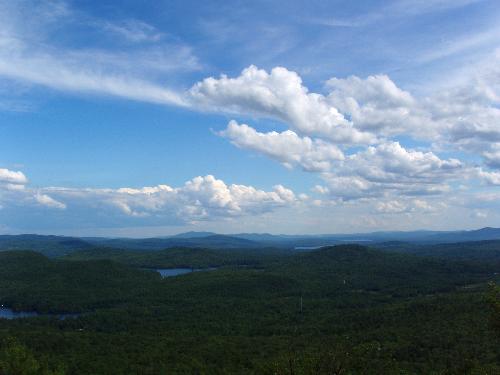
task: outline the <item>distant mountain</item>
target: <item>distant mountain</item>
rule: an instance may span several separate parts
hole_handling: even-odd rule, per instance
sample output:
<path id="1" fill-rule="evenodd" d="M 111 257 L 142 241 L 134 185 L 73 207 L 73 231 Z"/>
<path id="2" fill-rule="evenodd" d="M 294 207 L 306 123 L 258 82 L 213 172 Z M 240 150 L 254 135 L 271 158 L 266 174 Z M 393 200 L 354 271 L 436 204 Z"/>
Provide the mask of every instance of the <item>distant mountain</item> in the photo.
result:
<path id="1" fill-rule="evenodd" d="M 239 238 L 257 242 L 267 241 L 268 242 L 281 241 L 285 240 L 288 236 L 282 235 L 275 235 L 267 233 L 239 233 L 237 234 L 232 234 L 231 236 Z"/>
<path id="2" fill-rule="evenodd" d="M 217 235 L 217 233 L 211 232 L 202 232 L 190 231 L 188 232 L 180 233 L 175 235 L 164 237 L 167 238 L 187 238 L 185 239 L 192 238 L 200 238 Z"/>
<path id="3" fill-rule="evenodd" d="M 252 241 L 235 237 L 223 235 L 212 235 L 204 236 L 186 237 L 184 234 L 179 237 L 157 238 L 135 239 L 128 239 L 124 238 L 114 239 L 89 240 L 93 245 L 132 250 L 161 250 L 169 248 L 178 247 L 205 248 L 223 248 L 221 249 L 236 248 L 243 249 L 260 247 L 260 244 Z"/>
<path id="4" fill-rule="evenodd" d="M 13 250 L 30 250 L 38 252 L 50 257 L 54 257 L 66 255 L 79 250 L 84 250 L 93 248 L 93 245 L 81 239 L 73 237 L 57 236 L 47 236 L 31 234 L 25 234 L 21 235 L 0 235 L 0 251 Z"/>
<path id="5" fill-rule="evenodd" d="M 440 233 L 428 236 L 426 240 L 439 243 L 450 242 L 480 241 L 489 240 L 500 240 L 500 228 L 485 227 L 481 229 L 476 230 L 464 231 L 451 232 L 439 234 Z"/>
<path id="6" fill-rule="evenodd" d="M 433 243 L 441 243 L 492 240 L 500 239 L 500 228 L 483 228 L 478 230 L 464 231 L 429 231 L 425 230 L 413 231 L 389 231 L 366 233 L 342 234 L 304 235 L 280 235 L 249 233 L 244 233 L 232 235 L 234 237 L 243 238 L 264 244 L 269 246 L 292 247 L 308 247 L 329 246 L 338 244 L 353 243 L 365 244 L 385 242 Z"/>
<path id="7" fill-rule="evenodd" d="M 421 244 L 425 245 L 490 240 L 500 240 L 500 228 L 488 228 L 466 231 L 449 231 L 445 232 L 431 231 L 383 232 L 348 234 L 300 235 L 277 235 L 266 233 L 243 233 L 231 235 L 223 235 L 210 232 L 189 232 L 167 237 L 145 238 L 140 239 L 122 238 L 108 238 L 90 237 L 82 238 L 58 236 L 45 236 L 29 234 L 21 235 L 6 235 L 0 236 L 0 250 L 32 250 L 40 252 L 50 257 L 66 255 L 74 251 L 102 247 L 133 250 L 161 250 L 176 247 L 183 247 L 217 249 L 242 249 L 271 248 L 309 250 L 321 247 L 352 243 L 374 246 L 384 243 L 386 248 L 388 243 L 397 248 L 400 243 L 409 244 Z"/>

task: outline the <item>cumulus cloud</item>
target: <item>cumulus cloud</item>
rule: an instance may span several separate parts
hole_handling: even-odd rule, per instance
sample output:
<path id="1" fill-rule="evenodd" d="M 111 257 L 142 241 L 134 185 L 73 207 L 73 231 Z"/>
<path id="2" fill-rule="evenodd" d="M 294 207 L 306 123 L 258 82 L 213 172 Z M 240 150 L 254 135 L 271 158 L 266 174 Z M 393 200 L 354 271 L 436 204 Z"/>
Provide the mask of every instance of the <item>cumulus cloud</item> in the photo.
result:
<path id="1" fill-rule="evenodd" d="M 365 79 L 354 77 L 343 79 L 331 78 L 326 85 L 331 91 L 328 97 L 333 105 L 343 114 L 351 119 L 355 127 L 363 131 L 372 131 L 379 135 L 389 136 L 400 135 L 412 136 L 430 143 L 443 145 L 448 148 L 482 156 L 486 164 L 493 169 L 500 165 L 500 129 L 497 125 L 500 121 L 500 68 L 499 70 L 500 52 L 495 52 L 489 59 L 489 63 L 478 65 L 476 74 L 450 87 L 442 87 L 423 97 L 416 97 L 401 89 L 387 76 L 370 76 Z"/>
<path id="2" fill-rule="evenodd" d="M 251 66 L 236 77 L 208 78 L 194 85 L 189 92 L 192 102 L 205 109 L 258 117 L 278 119 L 288 126 L 290 130 L 262 133 L 248 125 L 231 121 L 225 130 L 218 133 L 238 147 L 260 153 L 278 161 L 289 168 L 296 166 L 310 172 L 319 172 L 326 183 L 322 192 L 344 200 L 379 197 L 390 194 L 415 196 L 443 194 L 452 190 L 451 181 L 478 178 L 490 185 L 498 185 L 497 173 L 488 169 L 496 169 L 500 164 L 500 99 L 500 71 L 496 68 L 484 69 L 481 74 L 455 87 L 443 89 L 424 97 L 417 97 L 399 87 L 386 75 L 375 75 L 364 78 L 353 76 L 345 78 L 332 78 L 325 83 L 328 94 L 311 93 L 303 84 L 299 74 L 280 67 L 267 71 Z M 399 135 L 424 141 L 422 150 L 405 149 L 400 143 L 390 140 Z M 479 173 L 473 166 L 459 160 L 461 152 L 483 156 L 484 164 Z M 431 147 L 442 150 L 451 149 L 459 152 L 458 157 L 446 159 L 431 151 Z"/>
<path id="3" fill-rule="evenodd" d="M 277 67 L 268 72 L 255 66 L 250 66 L 242 71 L 240 75 L 234 78 L 230 78 L 224 75 L 218 78 L 210 77 L 194 85 L 189 92 L 192 104 L 208 110 L 277 119 L 285 123 L 292 130 L 302 135 L 320 137 L 340 145 L 365 144 L 372 144 L 380 141 L 380 137 L 401 134 L 427 134 L 431 127 L 429 123 L 429 114 L 410 93 L 401 89 L 386 75 L 369 76 L 365 79 L 353 76 L 344 79 L 332 78 L 326 82 L 327 95 L 311 92 L 303 85 L 301 77 L 297 73 L 282 67 Z"/>
<path id="4" fill-rule="evenodd" d="M 492 168 L 496 169 L 500 169 L 500 142 L 495 144 L 490 145 L 490 146 L 486 152 L 485 150 L 482 154 L 485 160 L 486 165 L 487 165 Z"/>
<path id="5" fill-rule="evenodd" d="M 105 215 L 119 220 L 142 219 L 152 223 L 161 223 L 165 221 L 174 220 L 178 222 L 208 221 L 218 219 L 223 220 L 242 216 L 259 215 L 284 207 L 291 207 L 305 198 L 301 196 L 297 197 L 294 192 L 281 185 L 275 185 L 271 191 L 264 191 L 248 185 L 228 184 L 210 175 L 196 177 L 188 181 L 182 186 L 176 188 L 166 185 L 159 185 L 150 187 L 109 189 L 51 187 L 35 188 L 27 188 L 22 191 L 14 192 L 8 196 L 0 195 L 0 203 L 6 206 L 22 206 L 35 208 L 40 205 L 53 209 L 66 210 L 69 218 L 78 214 L 84 210 L 86 214 Z M 0 189 L 0 194 L 5 190 Z"/>
<path id="6" fill-rule="evenodd" d="M 441 180 L 453 177 L 457 177 L 457 173 L 464 169 L 463 163 L 457 159 L 450 159 L 444 160 L 440 158 L 432 152 L 425 152 L 414 150 L 408 150 L 403 147 L 397 142 L 389 142 L 373 147 L 368 147 L 365 151 L 354 154 L 348 157 L 344 162 L 340 173 L 357 174 L 370 181 L 377 182 L 386 182 L 409 183 L 421 181 L 422 182 L 435 183 Z"/>
<path id="7" fill-rule="evenodd" d="M 18 171 L 12 171 L 4 168 L 0 168 L 0 184 L 12 184 L 23 185 L 27 183 L 27 179 L 26 177 L 22 172 Z"/>
<path id="8" fill-rule="evenodd" d="M 445 182 L 462 178 L 465 173 L 471 173 L 463 163 L 456 159 L 441 159 L 433 153 L 405 149 L 397 142 L 390 142 L 373 147 L 369 147 L 365 150 L 348 156 L 343 161 L 339 162 L 335 171 L 322 175 L 328 186 L 316 189 L 316 191 L 325 194 L 344 200 L 380 197 L 388 194 L 403 195 L 429 195 L 438 194 L 448 191 L 449 187 Z"/>
<path id="9" fill-rule="evenodd" d="M 330 105 L 349 117 L 356 128 L 365 131 L 375 132 L 380 135 L 396 134 L 404 132 L 409 129 L 412 114 L 410 109 L 417 103 L 411 94 L 397 87 L 395 83 L 386 75 L 378 75 L 370 76 L 365 79 L 353 76 L 344 79 L 332 78 L 326 82 L 326 86 L 330 91 L 328 98 Z"/>
<path id="10" fill-rule="evenodd" d="M 353 125 L 361 131 L 372 132 L 380 136 L 408 135 L 433 143 L 441 143 L 454 148 L 481 154 L 494 166 L 500 138 L 500 131 L 496 125 L 500 119 L 498 79 L 492 71 L 468 81 L 460 86 L 440 90 L 428 96 L 417 98 L 399 87 L 386 75 L 370 76 L 365 79 L 354 76 L 343 79 L 333 78 L 327 81 L 326 87 L 331 90 L 328 98 L 332 106 L 336 107 L 343 115 L 351 119 Z M 486 76 L 492 78 L 487 81 Z"/>
<path id="11" fill-rule="evenodd" d="M 40 204 L 47 207 L 61 209 L 66 209 L 66 205 L 65 204 L 60 202 L 45 194 L 37 193 L 34 196 L 35 201 Z"/>
<path id="12" fill-rule="evenodd" d="M 480 168 L 477 170 L 477 174 L 480 179 L 487 184 L 496 186 L 500 186 L 500 172 L 492 171 L 494 172 L 485 171 Z"/>
<path id="13" fill-rule="evenodd" d="M 279 133 L 274 131 L 266 133 L 262 133 L 245 124 L 239 124 L 235 121 L 231 121 L 225 130 L 218 134 L 228 139 L 236 146 L 261 153 L 280 162 L 287 167 L 291 168 L 296 165 L 307 171 L 317 172 L 330 170 L 332 166 L 332 161 L 343 160 L 344 156 L 343 152 L 335 145 L 320 139 L 312 139 L 308 137 L 300 137 L 294 132 L 290 130 Z"/>
<path id="14" fill-rule="evenodd" d="M 354 144 L 367 145 L 387 142 L 388 138 L 400 135 L 408 136 L 437 145 L 482 156 L 488 168 L 497 168 L 500 164 L 500 131 L 497 125 L 500 120 L 500 73 L 493 63 L 479 75 L 455 87 L 441 89 L 427 96 L 417 97 L 398 87 L 387 75 L 375 75 L 364 78 L 353 76 L 346 78 L 330 78 L 324 86 L 329 91 L 326 95 L 310 92 L 303 84 L 299 74 L 279 66 L 268 72 L 253 66 L 246 68 L 239 76 L 232 78 L 223 75 L 218 78 L 210 77 L 194 85 L 189 92 L 191 104 L 204 109 L 249 116 L 279 119 L 300 137 L 305 136 L 331 143 L 342 149 Z M 278 158 L 274 155 L 263 152 L 280 161 L 287 156 L 282 155 Z M 250 149 L 262 151 L 253 141 Z M 289 158 L 297 158 L 291 146 Z M 288 137 L 292 145 L 297 143 L 295 137 Z M 492 58 L 498 62 L 500 57 L 498 53 Z M 285 139 L 284 133 L 280 133 L 280 138 Z M 270 137 L 259 137 L 263 141 Z"/>
<path id="15" fill-rule="evenodd" d="M 0 168 L 0 209 L 13 203 L 22 205 L 24 204 L 31 205 L 35 203 L 50 208 L 65 209 L 66 207 L 63 203 L 59 202 L 48 195 L 42 194 L 36 189 L 27 188 L 28 181 L 27 177 L 20 171 L 14 171 L 4 168 Z"/>
<path id="16" fill-rule="evenodd" d="M 418 199 L 403 201 L 405 200 L 395 200 L 379 201 L 375 202 L 375 209 L 376 213 L 391 214 L 412 213 L 420 211 L 421 212 L 428 212 L 426 213 L 435 212 L 439 208 L 443 209 L 447 206 L 442 202 L 433 205 L 428 202 L 429 201 Z"/>
<path id="17" fill-rule="evenodd" d="M 268 72 L 255 66 L 250 66 L 242 71 L 241 75 L 235 78 L 230 78 L 224 75 L 217 78 L 209 77 L 194 85 L 189 92 L 192 102 L 198 106 L 209 110 L 271 118 L 280 120 L 287 124 L 291 129 L 303 135 L 312 136 L 320 136 L 336 142 L 345 144 L 370 143 L 374 139 L 373 135 L 359 131 L 334 107 L 329 104 L 326 97 L 317 93 L 312 93 L 302 84 L 302 80 L 298 74 L 283 67 L 277 67 Z"/>

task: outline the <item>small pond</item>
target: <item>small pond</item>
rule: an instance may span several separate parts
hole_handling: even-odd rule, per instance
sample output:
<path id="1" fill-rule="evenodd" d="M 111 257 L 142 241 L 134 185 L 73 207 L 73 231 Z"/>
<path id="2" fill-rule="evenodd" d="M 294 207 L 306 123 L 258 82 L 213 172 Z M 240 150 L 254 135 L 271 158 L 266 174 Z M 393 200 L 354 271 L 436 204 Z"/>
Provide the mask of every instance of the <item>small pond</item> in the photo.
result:
<path id="1" fill-rule="evenodd" d="M 218 268 L 214 267 L 209 267 L 211 268 L 202 268 L 198 269 L 194 268 L 173 268 L 157 269 L 153 269 L 157 272 L 164 278 L 169 277 L 177 276 L 194 272 L 198 272 L 215 270 Z"/>

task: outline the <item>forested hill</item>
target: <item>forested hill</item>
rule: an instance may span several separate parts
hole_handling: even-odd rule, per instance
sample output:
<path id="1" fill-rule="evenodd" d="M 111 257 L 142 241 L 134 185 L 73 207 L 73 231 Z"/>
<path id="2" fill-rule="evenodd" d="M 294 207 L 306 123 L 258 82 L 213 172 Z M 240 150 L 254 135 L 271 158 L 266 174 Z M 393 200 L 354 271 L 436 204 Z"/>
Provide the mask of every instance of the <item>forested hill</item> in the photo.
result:
<path id="1" fill-rule="evenodd" d="M 30 234 L 25 234 L 21 235 L 0 235 L 0 251 L 11 250 L 27 250 L 36 251 L 50 257 L 65 255 L 75 251 L 92 248 L 93 245 L 79 238 L 74 237 L 56 236 L 50 236 Z"/>
<path id="2" fill-rule="evenodd" d="M 500 264 L 500 240 L 491 240 L 489 241 L 477 241 L 436 244 L 427 245 L 406 243 L 402 242 L 388 242 L 375 245 L 376 248 L 408 254 L 412 254 L 420 256 L 435 257 L 446 259 L 477 260 L 476 261 L 496 262 Z"/>
<path id="3" fill-rule="evenodd" d="M 253 249 L 265 247 L 263 245 L 249 240 L 229 236 L 217 235 L 211 235 L 203 237 L 183 238 L 185 237 L 132 239 L 124 238 L 113 239 L 103 238 L 80 238 L 60 236 L 47 236 L 26 234 L 28 235 L 0 235 L 0 251 L 13 250 L 28 250 L 37 251 L 47 256 L 52 257 L 64 256 L 80 250 L 87 250 L 99 248 L 110 248 L 141 251 L 157 251 L 175 247 L 196 248 L 225 249 Z"/>
<path id="4" fill-rule="evenodd" d="M 338 245 L 340 246 L 326 247 L 318 250 L 289 257 L 278 266 L 280 273 L 292 275 L 304 281 L 306 285 L 315 284 L 323 293 L 325 288 L 359 289 L 376 291 L 383 290 L 406 294 L 416 294 L 439 290 L 449 290 L 458 285 L 466 284 L 478 280 L 491 278 L 498 269 L 496 265 L 486 263 L 476 264 L 438 259 L 424 258 L 411 255 L 392 253 L 386 253 L 358 245 Z"/>
<path id="5" fill-rule="evenodd" d="M 245 239 L 224 235 L 215 235 L 199 236 L 192 233 L 193 237 L 178 236 L 163 238 L 128 239 L 127 238 L 109 239 L 98 239 L 88 240 L 88 242 L 94 245 L 109 247 L 132 250 L 162 250 L 166 248 L 179 247 L 196 247 L 225 249 L 230 248 L 237 248 L 241 249 L 262 247 L 262 244 Z"/>
<path id="6" fill-rule="evenodd" d="M 489 321 L 490 313 L 486 298 L 487 283 L 497 278 L 495 265 L 428 258 L 379 251 L 356 245 L 346 245 L 325 248 L 305 253 L 254 253 L 256 263 L 238 267 L 232 252 L 197 249 L 177 249 L 161 252 L 101 252 L 86 251 L 63 258 L 51 259 L 30 251 L 0 252 L 0 304 L 17 309 L 46 313 L 79 312 L 83 315 L 63 320 L 48 316 L 14 320 L 0 319 L 0 374 L 4 363 L 26 363 L 17 361 L 16 352 L 56 371 L 43 374 L 73 374 L 153 375 L 160 374 L 308 374 L 329 375 L 342 368 L 345 374 L 499 374 L 497 343 Z M 151 256 L 148 265 L 177 264 L 193 267 L 200 262 L 228 262 L 217 269 L 162 279 L 155 271 L 140 269 L 145 259 L 136 255 Z M 95 256 L 102 259 L 81 260 Z"/>
<path id="7" fill-rule="evenodd" d="M 272 275 L 274 281 L 287 286 L 287 290 L 326 296 L 341 292 L 366 291 L 387 293 L 407 296 L 453 290 L 457 286 L 491 280 L 498 268 L 488 263 L 478 264 L 423 258 L 411 255 L 386 253 L 357 245 L 341 245 L 293 255 L 256 253 L 249 257 L 242 253 L 197 249 L 177 249 L 160 252 L 125 252 L 113 250 L 102 252 L 88 251 L 74 254 L 62 260 L 51 260 L 38 253 L 26 251 L 19 252 L 13 251 L 0 252 L 0 287 L 3 291 L 1 302 L 45 310 L 75 310 L 110 305 L 111 301 L 122 300 L 135 296 L 133 290 L 156 289 L 155 282 L 160 281 L 156 273 L 142 268 L 181 267 L 195 268 L 202 267 L 218 267 L 225 277 L 230 273 L 232 278 L 224 280 L 225 289 L 230 288 L 241 275 L 257 272 L 255 281 L 264 290 L 273 286 L 260 282 L 258 275 Z M 211 283 L 219 272 L 206 272 L 205 281 Z"/>
<path id="8" fill-rule="evenodd" d="M 0 303 L 18 309 L 31 311 L 35 310 L 42 313 L 53 312 L 61 313 L 86 311 L 92 309 L 115 306 L 120 303 L 129 303 L 134 296 L 141 293 L 150 288 L 160 278 L 156 273 L 139 270 L 107 260 L 94 260 L 83 262 L 68 262 L 50 259 L 38 253 L 27 251 L 6 251 L 0 253 Z"/>
<path id="9" fill-rule="evenodd" d="M 238 249 L 215 249 L 193 248 L 177 247 L 155 251 L 143 251 L 127 250 L 108 248 L 96 248 L 78 251 L 72 253 L 62 258 L 65 260 L 92 260 L 107 259 L 137 267 L 148 268 L 204 268 L 228 266 L 242 266 L 261 267 L 268 264 L 273 261 L 277 261 L 288 255 L 293 255 L 289 251 L 271 248 L 258 248 L 251 251 Z"/>

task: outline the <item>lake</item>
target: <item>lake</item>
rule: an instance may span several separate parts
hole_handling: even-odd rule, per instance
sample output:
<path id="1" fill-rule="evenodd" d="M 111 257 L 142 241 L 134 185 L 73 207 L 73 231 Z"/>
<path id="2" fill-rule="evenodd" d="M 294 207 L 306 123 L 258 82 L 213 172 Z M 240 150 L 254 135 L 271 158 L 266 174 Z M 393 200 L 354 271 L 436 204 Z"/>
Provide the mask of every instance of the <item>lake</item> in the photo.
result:
<path id="1" fill-rule="evenodd" d="M 333 245 L 320 245 L 318 246 L 298 246 L 294 247 L 294 250 L 300 250 L 298 251 L 307 250 L 316 250 L 324 247 L 335 246 Z"/>
<path id="2" fill-rule="evenodd" d="M 0 318 L 7 319 L 12 319 L 25 318 L 37 316 L 40 315 L 36 312 L 16 312 L 11 309 L 2 307 L 0 309 Z"/>
<path id="3" fill-rule="evenodd" d="M 194 272 L 209 271 L 218 269 L 215 267 L 209 267 L 211 268 L 202 268 L 198 269 L 192 268 L 175 268 L 157 269 L 153 269 L 157 272 L 164 278 L 168 277 L 172 277 L 190 273 Z"/>
<path id="4" fill-rule="evenodd" d="M 59 320 L 63 320 L 71 318 L 78 318 L 81 314 L 74 313 L 72 314 L 43 314 L 43 315 L 33 311 L 30 312 L 26 311 L 14 311 L 10 308 L 0 307 L 0 319 L 10 319 L 8 320 L 14 319 L 27 318 L 40 316 L 49 317 L 57 317 Z"/>

